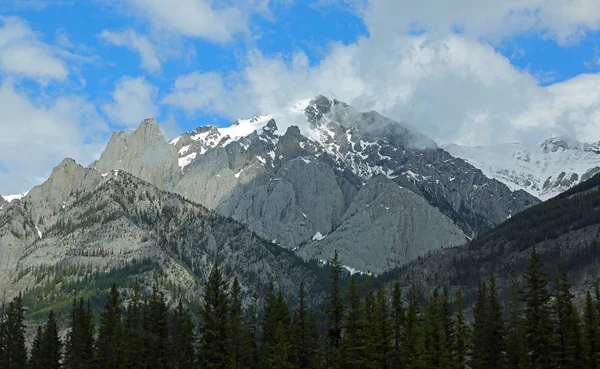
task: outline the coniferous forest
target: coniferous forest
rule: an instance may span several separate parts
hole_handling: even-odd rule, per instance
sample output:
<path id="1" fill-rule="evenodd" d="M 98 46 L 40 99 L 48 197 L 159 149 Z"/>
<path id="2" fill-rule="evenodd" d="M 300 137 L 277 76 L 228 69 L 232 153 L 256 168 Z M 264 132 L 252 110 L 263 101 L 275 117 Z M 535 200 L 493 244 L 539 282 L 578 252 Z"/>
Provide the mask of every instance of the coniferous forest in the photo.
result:
<path id="1" fill-rule="evenodd" d="M 26 344 L 25 307 L 20 296 L 3 308 L 0 323 L 0 369 L 103 369 L 138 368 L 143 369 L 228 368 L 320 368 L 493 369 L 600 368 L 600 293 L 598 285 L 588 291 L 582 307 L 576 305 L 566 273 L 551 280 L 543 271 L 539 255 L 534 248 L 526 272 L 519 278 L 514 276 L 506 303 L 501 303 L 493 274 L 480 284 L 473 309 L 464 306 L 461 291 L 435 290 L 424 298 L 414 285 L 403 293 L 398 283 L 389 291 L 381 287 L 362 294 L 355 277 L 344 291 L 340 286 L 342 268 L 336 256 L 331 262 L 331 291 L 325 302 L 326 322 L 319 323 L 315 312 L 307 306 L 304 286 L 300 287 L 296 306 L 290 306 L 272 283 L 260 311 L 256 303 L 245 308 L 238 281 L 227 282 L 219 267 L 215 265 L 205 288 L 200 316 L 194 317 L 181 302 L 170 308 L 165 296 L 155 289 L 150 296 L 143 296 L 138 285 L 126 299 L 114 284 L 97 322 L 90 303 L 80 298 L 73 301 L 66 334 L 62 336 L 55 315 L 50 312 L 45 323 L 39 327 L 31 344 Z"/>

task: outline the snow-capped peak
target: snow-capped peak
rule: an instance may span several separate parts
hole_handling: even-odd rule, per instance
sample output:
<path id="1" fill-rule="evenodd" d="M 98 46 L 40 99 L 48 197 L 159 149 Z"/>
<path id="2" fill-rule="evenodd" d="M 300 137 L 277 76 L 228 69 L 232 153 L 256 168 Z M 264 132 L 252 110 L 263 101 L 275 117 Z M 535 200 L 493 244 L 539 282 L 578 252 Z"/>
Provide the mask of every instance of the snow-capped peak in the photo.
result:
<path id="1" fill-rule="evenodd" d="M 20 200 L 27 196 L 28 192 L 28 191 L 21 194 L 9 195 L 2 195 L 3 199 L 10 203 L 11 202 L 15 200 Z"/>
<path id="2" fill-rule="evenodd" d="M 513 190 L 522 189 L 542 200 L 547 200 L 600 172 L 600 144 L 588 144 L 572 141 L 563 138 L 553 137 L 539 144 L 530 144 L 516 143 L 487 146 L 470 147 L 455 145 L 448 145 L 444 147 L 452 155 L 463 159 L 481 170 L 486 176 L 499 180 Z"/>

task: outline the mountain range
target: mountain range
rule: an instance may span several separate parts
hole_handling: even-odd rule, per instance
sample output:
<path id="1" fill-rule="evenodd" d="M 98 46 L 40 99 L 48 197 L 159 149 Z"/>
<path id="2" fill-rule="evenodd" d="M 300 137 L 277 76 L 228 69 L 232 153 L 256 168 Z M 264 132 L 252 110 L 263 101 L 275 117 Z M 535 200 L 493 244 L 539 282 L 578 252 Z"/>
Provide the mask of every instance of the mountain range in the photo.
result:
<path id="1" fill-rule="evenodd" d="M 147 286 L 157 282 L 173 296 L 198 297 L 211 266 L 219 262 L 228 277 L 238 276 L 249 300 L 251 291 L 263 291 L 272 279 L 291 300 L 302 280 L 316 302 L 326 291 L 327 267 L 323 265 L 337 249 L 342 264 L 350 272 L 414 281 L 413 270 L 443 270 L 449 279 L 456 267 L 441 255 L 468 255 L 461 259 L 478 258 L 461 250 L 497 248 L 480 240 L 511 221 L 526 209 L 537 209 L 539 202 L 589 178 L 598 170 L 600 156 L 594 145 L 573 147 L 551 139 L 538 148 L 529 148 L 527 160 L 509 149 L 440 147 L 432 140 L 403 125 L 373 111 L 361 112 L 342 102 L 321 96 L 295 104 L 289 111 L 240 120 L 225 128 L 202 126 L 167 142 L 154 119 L 145 119 L 138 128 L 114 133 L 99 159 L 86 168 L 67 158 L 55 168 L 47 181 L 24 196 L 8 202 L 0 198 L 0 288 L 11 296 L 22 290 L 35 291 L 38 307 L 56 300 L 67 301 L 73 288 L 89 291 L 100 287 L 97 281 L 118 278 L 142 280 Z M 513 172 L 501 169 L 501 163 L 515 167 Z M 522 180 L 536 170 L 529 183 Z M 424 274 L 422 284 L 433 278 Z"/>

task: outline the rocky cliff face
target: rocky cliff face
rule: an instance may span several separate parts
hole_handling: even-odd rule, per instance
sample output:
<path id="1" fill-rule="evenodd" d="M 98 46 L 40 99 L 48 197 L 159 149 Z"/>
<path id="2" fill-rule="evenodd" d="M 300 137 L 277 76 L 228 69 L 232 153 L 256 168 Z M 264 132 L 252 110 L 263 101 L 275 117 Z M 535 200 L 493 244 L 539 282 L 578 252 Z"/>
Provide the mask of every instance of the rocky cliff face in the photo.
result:
<path id="1" fill-rule="evenodd" d="M 176 195 L 162 191 L 140 179 L 120 170 L 112 170 L 104 176 L 93 170 L 76 165 L 72 160 L 66 160 L 56 168 L 47 182 L 33 190 L 24 200 L 14 203 L 0 218 L 0 290 L 5 291 L 9 297 L 26 289 L 39 293 L 38 299 L 70 300 L 74 288 L 94 288 L 92 281 L 103 278 L 121 278 L 123 284 L 138 278 L 147 287 L 156 283 L 172 297 L 184 298 L 188 301 L 197 301 L 202 291 L 203 285 L 213 265 L 219 263 L 229 278 L 238 277 L 249 301 L 254 290 L 260 295 L 272 280 L 292 301 L 301 281 L 313 292 L 315 301 L 322 296 L 323 289 L 316 264 L 305 264 L 294 254 L 260 238 L 246 227 Z M 50 286 L 54 286 L 52 296 L 42 293 Z M 90 285 L 76 283 L 91 276 Z M 143 267 L 152 264 L 150 269 Z"/>
<path id="2" fill-rule="evenodd" d="M 342 260 L 348 267 L 379 273 L 443 247 L 451 247 L 464 243 L 466 239 L 537 202 L 535 198 L 522 191 L 512 192 L 502 183 L 485 177 L 478 169 L 438 148 L 433 141 L 375 112 L 358 112 L 346 104 L 321 96 L 296 107 L 294 120 L 300 123 L 283 131 L 278 127 L 277 116 L 258 116 L 249 120 L 239 120 L 227 128 L 201 127 L 170 141 L 171 152 L 167 149 L 158 129 L 149 130 L 145 121 L 137 131 L 115 134 L 102 158 L 94 165 L 98 170 L 123 169 L 163 189 L 170 190 L 244 224 L 259 235 L 307 258 L 331 258 L 334 248 L 339 249 Z M 159 151 L 151 165 L 141 163 L 145 146 Z M 382 206 L 391 210 L 367 215 L 374 209 Z M 354 226 L 364 231 L 355 243 Z M 371 231 L 378 228 L 391 227 L 389 232 Z M 176 163 L 178 175 L 171 175 Z M 179 156 L 177 161 L 169 152 Z"/>
<path id="3" fill-rule="evenodd" d="M 4 210 L 4 207 L 8 205 L 8 201 L 6 201 L 0 194 L 0 212 Z"/>
<path id="4" fill-rule="evenodd" d="M 155 119 L 145 119 L 135 131 L 124 131 L 113 134 L 105 150 L 98 161 L 90 166 L 101 173 L 107 173 L 113 170 L 124 170 L 160 188 L 170 189 L 177 183 L 181 175 L 178 165 L 178 157 L 175 148 L 166 142 Z"/>

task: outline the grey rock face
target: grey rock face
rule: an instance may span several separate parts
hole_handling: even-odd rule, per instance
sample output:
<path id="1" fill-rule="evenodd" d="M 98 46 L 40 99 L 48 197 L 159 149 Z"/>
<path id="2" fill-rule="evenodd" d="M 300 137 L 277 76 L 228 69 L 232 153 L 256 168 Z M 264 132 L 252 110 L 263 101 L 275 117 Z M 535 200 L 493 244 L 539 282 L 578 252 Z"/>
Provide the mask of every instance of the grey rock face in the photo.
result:
<path id="1" fill-rule="evenodd" d="M 409 190 L 400 187 L 387 178 L 379 176 L 370 180 L 362 187 L 341 219 L 341 224 L 330 233 L 299 248 L 298 253 L 307 258 L 329 260 L 333 257 L 334 251 L 338 250 L 340 259 L 355 270 L 378 274 L 442 248 L 463 245 L 466 241 L 465 235 L 451 220 L 430 204 L 422 197 Z M 357 245 L 349 248 L 348 245 Z"/>
<path id="2" fill-rule="evenodd" d="M 8 205 L 8 201 L 6 201 L 0 194 L 0 212 L 3 211 L 4 207 Z"/>
<path id="3" fill-rule="evenodd" d="M 167 143 L 154 119 L 145 119 L 135 131 L 125 131 L 113 134 L 105 150 L 98 161 L 90 166 L 101 173 L 107 173 L 113 170 L 124 170 L 160 188 L 168 189 L 173 187 L 178 181 L 181 175 L 178 165 L 178 157 L 175 148 Z"/>

